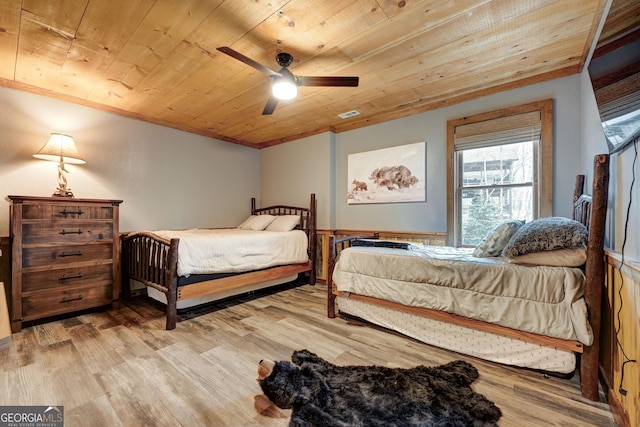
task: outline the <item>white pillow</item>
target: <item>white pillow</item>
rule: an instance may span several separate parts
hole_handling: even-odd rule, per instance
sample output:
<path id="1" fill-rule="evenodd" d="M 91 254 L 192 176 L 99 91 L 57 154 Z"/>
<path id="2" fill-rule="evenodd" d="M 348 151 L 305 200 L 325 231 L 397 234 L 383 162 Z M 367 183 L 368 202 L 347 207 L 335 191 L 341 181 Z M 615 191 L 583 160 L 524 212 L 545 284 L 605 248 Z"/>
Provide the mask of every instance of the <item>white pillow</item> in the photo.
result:
<path id="1" fill-rule="evenodd" d="M 577 248 L 568 248 L 546 251 L 528 253 L 517 257 L 509 258 L 509 263 L 535 265 L 553 266 L 568 267 L 580 267 L 586 262 L 587 256 L 586 248 L 582 247 Z"/>
<path id="2" fill-rule="evenodd" d="M 293 230 L 300 222 L 300 215 L 279 215 L 267 226 L 266 231 L 279 231 L 284 232 Z"/>
<path id="3" fill-rule="evenodd" d="M 266 214 L 264 215 L 252 215 L 236 228 L 245 230 L 249 230 L 260 231 L 264 230 L 270 223 L 274 221 L 275 216 Z"/>

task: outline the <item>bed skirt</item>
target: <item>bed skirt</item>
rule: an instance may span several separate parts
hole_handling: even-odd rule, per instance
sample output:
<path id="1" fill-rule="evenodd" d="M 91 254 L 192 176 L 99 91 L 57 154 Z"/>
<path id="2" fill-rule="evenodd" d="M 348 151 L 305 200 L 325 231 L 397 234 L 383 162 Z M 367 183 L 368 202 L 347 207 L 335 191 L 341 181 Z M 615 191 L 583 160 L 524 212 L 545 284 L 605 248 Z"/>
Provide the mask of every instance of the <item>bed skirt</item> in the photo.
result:
<path id="1" fill-rule="evenodd" d="M 547 347 L 451 324 L 396 310 L 338 296 L 336 300 L 340 312 L 351 315 L 433 346 L 502 364 L 565 374 L 571 374 L 576 369 L 576 357 L 574 353 L 550 347 Z"/>

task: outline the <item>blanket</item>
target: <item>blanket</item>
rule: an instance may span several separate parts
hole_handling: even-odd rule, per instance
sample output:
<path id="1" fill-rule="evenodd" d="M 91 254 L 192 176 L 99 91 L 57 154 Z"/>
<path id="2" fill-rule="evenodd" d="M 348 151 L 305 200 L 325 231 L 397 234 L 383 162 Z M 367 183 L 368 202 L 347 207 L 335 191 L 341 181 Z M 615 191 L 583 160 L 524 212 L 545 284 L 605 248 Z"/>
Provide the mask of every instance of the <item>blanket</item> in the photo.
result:
<path id="1" fill-rule="evenodd" d="M 178 257 L 177 272 L 178 276 L 188 276 L 192 274 L 233 273 L 257 270 L 275 266 L 302 263 L 308 261 L 307 248 L 308 244 L 307 235 L 301 230 L 296 230 L 284 232 L 244 230 L 233 228 L 227 229 L 199 229 L 151 231 L 155 234 L 165 239 L 180 238 Z"/>

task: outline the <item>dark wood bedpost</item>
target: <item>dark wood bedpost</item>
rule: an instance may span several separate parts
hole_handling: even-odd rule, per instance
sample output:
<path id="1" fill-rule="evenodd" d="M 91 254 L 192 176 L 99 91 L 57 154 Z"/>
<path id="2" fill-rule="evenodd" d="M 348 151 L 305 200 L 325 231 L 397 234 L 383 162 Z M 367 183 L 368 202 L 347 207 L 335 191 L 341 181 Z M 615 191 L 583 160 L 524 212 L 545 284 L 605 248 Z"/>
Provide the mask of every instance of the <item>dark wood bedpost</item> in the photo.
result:
<path id="1" fill-rule="evenodd" d="M 329 237 L 327 265 L 327 314 L 329 318 L 336 318 L 335 307 L 335 299 L 336 297 L 333 292 L 333 282 L 332 277 L 335 264 L 336 260 L 336 249 L 335 244 L 336 236 L 332 234 Z"/>
<path id="2" fill-rule="evenodd" d="M 590 237 L 587 252 L 585 295 L 585 301 L 587 306 L 589 320 L 594 336 L 594 340 L 592 346 L 585 346 L 580 365 L 581 387 L 583 396 L 594 401 L 599 401 L 598 381 L 599 365 L 599 342 L 600 334 L 602 289 L 604 285 L 604 275 L 605 271 L 604 252 L 605 221 L 607 208 L 609 175 L 609 154 L 600 154 L 595 156 L 594 163 L 594 172 L 590 229 Z"/>
<path id="3" fill-rule="evenodd" d="M 251 197 L 251 215 L 255 215 L 256 213 L 256 200 L 254 196 L 252 199 Z"/>
<path id="4" fill-rule="evenodd" d="M 121 295 L 122 299 L 127 300 L 131 299 L 131 289 L 129 276 L 130 262 L 130 253 L 131 255 L 130 244 L 124 239 L 123 235 L 120 236 L 121 256 Z"/>
<path id="5" fill-rule="evenodd" d="M 166 294 L 167 301 L 166 308 L 166 330 L 172 330 L 176 328 L 177 316 L 177 271 L 178 251 L 179 239 L 171 239 L 171 242 L 169 252 L 167 256 L 167 262 L 170 267 L 166 272 L 167 275 L 166 280 L 168 290 Z"/>
<path id="6" fill-rule="evenodd" d="M 316 285 L 316 278 L 317 248 L 317 206 L 316 197 L 315 193 L 311 193 L 310 198 L 310 215 L 308 227 L 309 227 L 309 246 L 310 250 L 309 252 L 309 256 L 312 263 L 312 267 L 309 274 L 309 285 Z"/>
<path id="7" fill-rule="evenodd" d="M 581 195 L 584 194 L 584 191 L 585 175 L 580 174 L 582 175 L 577 175 L 574 191 L 574 195 L 573 200 L 574 203 L 577 202 Z"/>

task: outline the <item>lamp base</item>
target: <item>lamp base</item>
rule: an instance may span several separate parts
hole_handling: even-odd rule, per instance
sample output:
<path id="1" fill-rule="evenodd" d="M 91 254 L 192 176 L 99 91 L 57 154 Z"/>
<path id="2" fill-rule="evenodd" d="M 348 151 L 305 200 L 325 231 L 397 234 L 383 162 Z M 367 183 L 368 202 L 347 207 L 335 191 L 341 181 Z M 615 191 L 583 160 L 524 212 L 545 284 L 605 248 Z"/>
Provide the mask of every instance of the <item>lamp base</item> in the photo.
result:
<path id="1" fill-rule="evenodd" d="M 62 189 L 58 188 L 52 195 L 52 197 L 61 197 L 74 198 L 74 196 L 71 190 L 69 189 Z"/>

